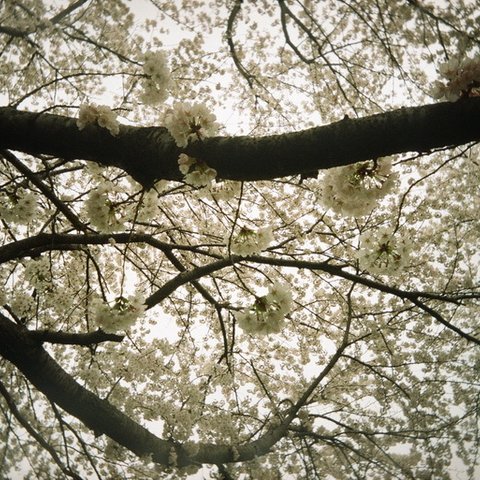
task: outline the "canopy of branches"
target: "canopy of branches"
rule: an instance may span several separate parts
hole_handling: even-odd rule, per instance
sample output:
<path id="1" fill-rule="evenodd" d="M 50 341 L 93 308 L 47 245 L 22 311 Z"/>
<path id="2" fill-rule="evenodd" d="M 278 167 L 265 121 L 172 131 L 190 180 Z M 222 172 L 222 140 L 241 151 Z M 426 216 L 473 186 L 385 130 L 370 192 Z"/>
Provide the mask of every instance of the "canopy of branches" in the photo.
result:
<path id="1" fill-rule="evenodd" d="M 477 1 L 263 0 L 160 1 L 88 0 L 8 0 L 0 3 L 0 478 L 71 479 L 353 479 L 473 479 L 479 474 L 480 256 L 480 9 Z"/>

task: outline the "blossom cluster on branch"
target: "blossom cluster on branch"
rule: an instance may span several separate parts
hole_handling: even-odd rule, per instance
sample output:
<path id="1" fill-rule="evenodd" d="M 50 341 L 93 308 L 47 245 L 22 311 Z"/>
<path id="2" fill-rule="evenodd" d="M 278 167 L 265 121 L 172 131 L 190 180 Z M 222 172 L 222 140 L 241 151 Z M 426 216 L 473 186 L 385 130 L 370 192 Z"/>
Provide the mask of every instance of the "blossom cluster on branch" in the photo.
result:
<path id="1" fill-rule="evenodd" d="M 463 58 L 455 57 L 441 64 L 438 69 L 440 74 L 446 80 L 442 81 L 436 80 L 430 95 L 437 99 L 445 99 L 449 101 L 455 101 L 464 96 L 476 96 L 480 95 L 480 56 L 473 58 Z"/>
<path id="2" fill-rule="evenodd" d="M 154 52 L 145 52 L 143 68 L 145 78 L 143 82 L 143 92 L 139 99 L 146 105 L 154 105 L 162 102 L 168 97 L 168 89 L 171 83 L 171 79 L 167 56 L 164 52 L 160 51 Z"/>
<path id="3" fill-rule="evenodd" d="M 206 163 L 182 153 L 179 157 L 178 162 L 180 171 L 184 176 L 184 181 L 188 184 L 195 187 L 203 187 L 210 186 L 212 182 L 216 177 L 217 173 L 215 169 L 208 167 Z"/>
<path id="4" fill-rule="evenodd" d="M 205 104 L 200 103 L 194 104 L 178 102 L 166 113 L 164 122 L 166 127 L 178 146 L 182 148 L 187 146 L 190 141 L 196 141 L 214 135 L 218 132 L 219 125 L 216 121 L 216 116 L 209 111 Z"/>
<path id="5" fill-rule="evenodd" d="M 246 227 L 242 227 L 236 236 L 226 239 L 227 246 L 229 246 L 232 253 L 242 256 L 247 256 L 259 253 L 267 248 L 273 240 L 272 227 L 267 227 L 257 230 L 253 230 Z"/>
<path id="6" fill-rule="evenodd" d="M 238 324 L 246 333 L 263 334 L 278 333 L 283 329 L 285 322 L 285 316 L 291 311 L 292 305 L 292 295 L 290 289 L 286 285 L 277 282 L 270 286 L 267 296 L 257 297 L 255 303 L 241 312 L 234 314 Z"/>
<path id="7" fill-rule="evenodd" d="M 100 301 L 95 302 L 94 309 L 94 316 L 96 324 L 105 332 L 110 333 L 127 330 L 132 326 L 143 313 L 145 309 L 144 301 L 141 296 L 137 295 L 126 298 L 122 296 L 117 297 L 113 305 L 106 304 Z"/>
<path id="8" fill-rule="evenodd" d="M 371 273 L 395 275 L 400 273 L 408 266 L 412 249 L 412 245 L 408 238 L 386 227 L 374 230 L 370 230 L 360 237 L 360 248 L 357 255 L 359 262 L 359 267 Z"/>
<path id="9" fill-rule="evenodd" d="M 392 170 L 392 164 L 389 158 L 378 159 L 330 169 L 325 174 L 323 178 L 323 186 L 321 196 L 321 201 L 325 206 L 342 215 L 357 217 L 369 214 L 380 200 L 394 188 L 397 175 Z"/>
<path id="10" fill-rule="evenodd" d="M 99 185 L 89 193 L 86 203 L 85 202 L 86 211 L 92 225 L 102 232 L 108 233 L 120 230 L 123 228 L 123 224 L 115 210 L 114 204 L 109 198 L 109 193 L 115 191 L 115 186 L 110 182 L 105 181 Z"/>
<path id="11" fill-rule="evenodd" d="M 0 218 L 7 222 L 11 222 L 19 224 L 27 224 L 35 217 L 37 210 L 37 197 L 33 192 L 22 189 L 18 189 L 14 192 L 7 192 L 6 190 L 0 193 Z"/>
<path id="12" fill-rule="evenodd" d="M 79 116 L 77 120 L 77 125 L 80 130 L 83 130 L 88 124 L 98 124 L 100 127 L 108 129 L 112 136 L 118 135 L 120 127 L 115 114 L 109 107 L 102 105 L 84 104 L 80 106 L 79 112 Z"/>

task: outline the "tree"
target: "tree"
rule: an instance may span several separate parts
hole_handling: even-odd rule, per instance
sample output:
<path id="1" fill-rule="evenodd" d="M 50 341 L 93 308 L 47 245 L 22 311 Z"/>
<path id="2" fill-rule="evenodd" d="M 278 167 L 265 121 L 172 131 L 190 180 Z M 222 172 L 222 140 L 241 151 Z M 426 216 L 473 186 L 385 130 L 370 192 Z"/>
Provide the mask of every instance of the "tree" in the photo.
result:
<path id="1" fill-rule="evenodd" d="M 183 478 L 203 468 L 204 478 L 473 478 L 478 472 L 479 237 L 480 31 L 476 2 L 459 1 L 431 5 L 423 2 L 311 1 L 135 2 L 80 0 L 73 2 L 5 1 L 0 10 L 1 71 L 0 148 L 1 289 L 0 294 L 0 471 L 5 478 Z"/>

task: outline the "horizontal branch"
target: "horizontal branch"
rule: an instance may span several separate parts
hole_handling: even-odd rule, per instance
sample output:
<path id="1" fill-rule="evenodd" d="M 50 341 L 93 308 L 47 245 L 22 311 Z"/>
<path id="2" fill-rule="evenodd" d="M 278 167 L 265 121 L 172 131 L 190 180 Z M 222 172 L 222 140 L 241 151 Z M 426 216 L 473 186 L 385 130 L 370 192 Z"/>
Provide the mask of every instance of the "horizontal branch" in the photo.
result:
<path id="1" fill-rule="evenodd" d="M 40 234 L 6 244 L 0 247 L 0 264 L 5 262 L 30 256 L 34 256 L 43 251 L 50 251 L 63 249 L 67 247 L 86 245 L 103 245 L 110 244 L 112 238 L 117 243 L 147 243 L 162 250 L 174 248 L 168 244 L 160 241 L 147 234 L 127 233 L 105 234 L 80 234 L 42 233 Z"/>
<path id="2" fill-rule="evenodd" d="M 89 346 L 109 341 L 120 342 L 123 340 L 124 336 L 110 333 L 107 333 L 100 330 L 84 333 L 71 333 L 59 331 L 36 330 L 29 332 L 30 337 L 35 341 L 41 343 L 47 342 L 49 343 L 77 345 L 80 346 Z"/>
<path id="3" fill-rule="evenodd" d="M 452 103 L 442 103 L 399 109 L 358 119 L 345 119 L 328 125 L 290 133 L 260 137 L 241 136 L 233 137 L 214 137 L 190 144 L 184 151 L 192 156 L 200 158 L 218 171 L 218 178 L 246 181 L 273 179 L 290 175 L 296 175 L 404 152 L 425 152 L 436 148 L 456 146 L 480 140 L 480 98 L 468 98 Z M 113 136 L 105 129 L 91 124 L 80 131 L 74 118 L 51 114 L 20 111 L 9 107 L 0 107 L 0 149 L 11 149 L 32 154 L 47 154 L 68 159 L 80 159 L 94 161 L 105 166 L 115 166 L 122 169 L 145 186 L 150 186 L 158 179 L 181 180 L 177 160 L 181 151 L 164 127 L 135 127 L 122 125 L 118 136 Z"/>
<path id="4" fill-rule="evenodd" d="M 468 341 L 480 345 L 480 339 L 463 331 L 446 320 L 418 299 L 422 298 L 453 303 L 458 303 L 462 300 L 479 298 L 480 294 L 464 295 L 449 295 L 418 291 L 406 291 L 348 271 L 342 266 L 324 262 L 304 261 L 254 255 L 247 257 L 241 257 L 233 254 L 231 257 L 217 260 L 206 265 L 182 272 L 165 283 L 153 294 L 146 299 L 147 308 L 151 308 L 159 303 L 181 286 L 234 264 L 246 261 L 263 264 L 316 271 L 322 271 L 331 275 L 404 299 L 409 300 L 442 323 L 442 324 Z"/>
<path id="5" fill-rule="evenodd" d="M 164 283 L 158 290 L 147 298 L 145 302 L 148 310 L 158 304 L 174 292 L 177 288 L 188 283 L 194 284 L 199 279 L 237 263 L 245 261 L 251 261 L 256 263 L 310 270 L 314 271 L 318 270 L 404 299 L 408 299 L 431 315 L 430 308 L 420 301 L 421 298 L 453 303 L 458 303 L 464 300 L 480 298 L 480 294 L 449 295 L 418 291 L 406 291 L 348 271 L 342 265 L 335 265 L 328 262 L 321 262 L 287 259 L 255 255 L 246 258 L 235 255 L 225 258 L 220 258 L 208 264 L 188 270 L 184 269 L 180 273 Z M 164 252 L 171 258 L 169 254 L 173 249 L 192 248 L 185 246 L 176 246 L 157 240 L 148 234 L 139 234 L 119 233 L 117 234 L 41 234 L 11 243 L 0 247 L 0 264 L 7 261 L 38 253 L 38 249 L 53 250 L 67 246 L 94 244 L 106 244 L 113 238 L 120 243 L 131 243 L 140 242 L 147 243 Z M 455 326 L 446 320 L 437 313 L 434 317 L 441 323 L 467 340 L 480 345 L 480 340 Z M 81 345 L 78 340 L 71 342 Z M 57 343 L 71 343 L 66 341 Z M 50 336 L 55 332 L 49 332 Z M 105 340 L 119 341 L 114 339 Z"/>

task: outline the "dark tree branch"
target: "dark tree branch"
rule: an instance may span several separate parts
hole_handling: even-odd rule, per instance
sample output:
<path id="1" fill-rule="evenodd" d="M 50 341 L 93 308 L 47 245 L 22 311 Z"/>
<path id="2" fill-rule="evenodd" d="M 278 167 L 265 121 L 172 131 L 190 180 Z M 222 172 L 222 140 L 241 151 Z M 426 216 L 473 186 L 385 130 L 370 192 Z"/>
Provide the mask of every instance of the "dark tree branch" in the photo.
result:
<path id="1" fill-rule="evenodd" d="M 247 136 L 210 138 L 188 145 L 185 152 L 204 161 L 218 171 L 218 178 L 249 181 L 270 179 L 310 172 L 404 152 L 425 152 L 436 148 L 456 146 L 480 140 L 480 98 L 469 98 L 453 103 L 443 103 L 400 109 L 359 119 L 346 119 L 324 126 L 291 133 L 256 138 Z M 144 186 L 150 186 L 158 179 L 179 180 L 178 157 L 181 152 L 165 128 L 121 126 L 120 134 L 114 137 L 105 129 L 91 125 L 80 131 L 72 118 L 57 115 L 25 112 L 3 106 L 0 110 L 0 148 L 17 150 L 33 154 L 48 154 L 69 159 L 80 159 L 94 161 L 106 166 L 115 166 L 124 170 Z"/>
<path id="2" fill-rule="evenodd" d="M 123 233 L 119 234 L 76 235 L 70 234 L 42 234 L 22 240 L 8 244 L 0 248 L 0 264 L 6 261 L 27 256 L 42 247 L 47 250 L 51 250 L 73 245 L 92 244 L 107 244 L 110 238 L 114 238 L 119 243 L 145 242 L 164 252 L 181 272 L 166 282 L 154 293 L 147 298 L 145 302 L 148 309 L 160 303 L 178 288 L 187 283 L 192 283 L 206 299 L 217 307 L 217 303 L 197 281 L 202 277 L 244 261 L 251 261 L 257 263 L 311 270 L 319 270 L 330 274 L 403 299 L 407 299 L 432 316 L 445 326 L 472 343 L 480 344 L 480 340 L 472 335 L 463 331 L 445 319 L 437 312 L 426 305 L 421 299 L 439 300 L 444 302 L 459 303 L 464 300 L 473 299 L 478 299 L 480 295 L 475 293 L 454 295 L 439 294 L 419 291 L 406 291 L 348 271 L 342 265 L 335 265 L 328 262 L 303 261 L 255 255 L 246 258 L 235 255 L 225 258 L 220 258 L 208 264 L 188 270 L 171 254 L 172 250 L 183 246 L 174 246 L 157 240 L 146 234 L 134 234 Z"/>
<path id="3" fill-rule="evenodd" d="M 237 16 L 240 12 L 242 4 L 242 0 L 236 0 L 230 13 L 227 23 L 226 38 L 228 46 L 229 46 L 230 54 L 238 71 L 247 81 L 250 88 L 253 88 L 253 85 L 255 78 L 243 65 L 240 60 L 237 54 L 236 48 L 233 39 L 233 32 L 236 21 Z"/>
<path id="4" fill-rule="evenodd" d="M 110 333 L 103 332 L 102 330 L 98 330 L 86 333 L 71 333 L 59 331 L 55 332 L 46 330 L 34 330 L 29 333 L 30 337 L 35 341 L 40 343 L 49 342 L 47 343 L 66 344 L 84 346 L 89 346 L 109 341 L 120 342 L 123 340 L 124 336 Z"/>
<path id="5" fill-rule="evenodd" d="M 138 233 L 116 233 L 102 234 L 90 233 L 88 234 L 42 233 L 40 234 L 6 244 L 0 247 L 0 264 L 12 260 L 19 259 L 30 256 L 34 256 L 43 251 L 49 251 L 71 249 L 83 245 L 104 245 L 109 244 L 112 239 L 118 244 L 139 243 L 145 243 L 167 254 L 173 250 L 185 250 L 206 255 L 209 257 L 216 257 L 216 255 L 193 246 L 185 245 L 176 245 L 163 242 L 148 234 Z"/>
<path id="6" fill-rule="evenodd" d="M 50 25 L 56 25 L 71 13 L 80 7 L 89 0 L 78 0 L 73 3 L 48 20 L 38 25 L 33 28 L 22 30 L 14 27 L 10 27 L 5 25 L 0 26 L 0 33 L 6 34 L 12 37 L 25 37 L 35 32 L 40 29 L 44 29 Z M 35 19 L 39 22 L 42 20 L 38 17 Z M 33 14 L 30 12 L 31 16 Z"/>
<path id="7" fill-rule="evenodd" d="M 100 398 L 79 384 L 33 339 L 25 328 L 17 325 L 0 313 L 0 355 L 16 366 L 30 382 L 52 402 L 80 420 L 97 435 L 105 434 L 140 457 L 150 456 L 154 462 L 169 466 L 172 449 L 177 453 L 177 467 L 193 464 L 218 464 L 247 461 L 268 453 L 273 446 L 286 435 L 289 426 L 296 414 L 313 390 L 339 359 L 345 346 L 345 342 L 295 405 L 295 407 L 281 424 L 268 430 L 265 434 L 253 441 L 235 446 L 219 444 L 197 444 L 198 452 L 189 456 L 182 446 L 171 441 L 167 441 L 159 438 L 124 414 L 109 402 Z"/>

